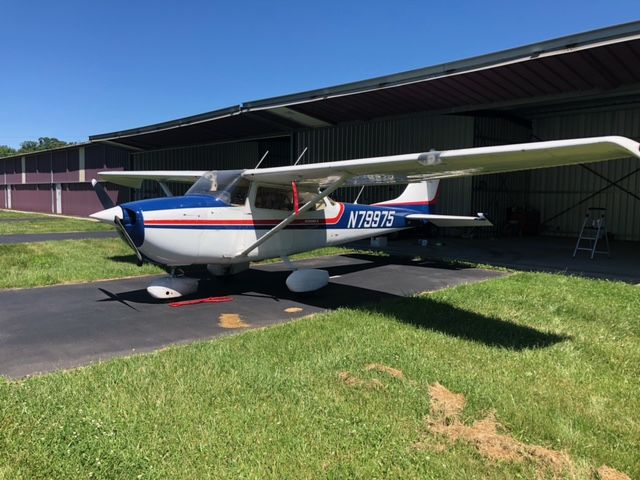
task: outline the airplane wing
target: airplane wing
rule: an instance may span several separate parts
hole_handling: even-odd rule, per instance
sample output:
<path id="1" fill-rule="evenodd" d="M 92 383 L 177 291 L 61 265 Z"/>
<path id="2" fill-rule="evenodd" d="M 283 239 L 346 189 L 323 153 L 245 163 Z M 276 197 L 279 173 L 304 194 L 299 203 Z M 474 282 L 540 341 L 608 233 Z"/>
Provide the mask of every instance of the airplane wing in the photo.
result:
<path id="1" fill-rule="evenodd" d="M 99 179 L 121 185 L 134 188 L 139 188 L 143 180 L 154 180 L 160 182 L 164 182 L 168 181 L 186 183 L 194 183 L 208 171 L 106 171 L 98 173 Z"/>
<path id="2" fill-rule="evenodd" d="M 302 188 L 306 187 L 313 190 L 331 185 L 340 179 L 343 186 L 357 186 L 379 184 L 400 184 L 424 180 L 506 172 L 577 164 L 632 157 L 640 158 L 640 144 L 626 137 L 607 136 L 587 138 L 438 151 L 300 165 L 245 170 L 241 175 L 249 180 L 279 185 L 290 185 L 294 180 Z M 206 173 L 205 171 L 109 171 L 97 173 L 100 179 L 130 187 L 139 188 L 143 180 L 167 181 L 193 183 Z"/>
<path id="3" fill-rule="evenodd" d="M 404 183 L 424 180 L 506 172 L 561 166 L 632 157 L 640 158 L 640 144 L 626 137 L 608 136 L 563 140 L 428 152 L 300 165 L 246 170 L 242 174 L 246 179 L 278 185 L 288 185 L 296 181 L 299 186 L 311 188 L 326 187 L 341 178 L 344 186 Z"/>

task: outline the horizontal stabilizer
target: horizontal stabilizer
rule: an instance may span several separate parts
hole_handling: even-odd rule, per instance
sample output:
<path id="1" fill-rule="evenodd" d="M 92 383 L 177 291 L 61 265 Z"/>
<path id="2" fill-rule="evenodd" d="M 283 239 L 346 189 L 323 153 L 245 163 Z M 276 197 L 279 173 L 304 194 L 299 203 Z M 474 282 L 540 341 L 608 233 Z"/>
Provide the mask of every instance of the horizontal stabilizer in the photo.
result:
<path id="1" fill-rule="evenodd" d="M 439 227 L 486 227 L 494 225 L 481 213 L 476 216 L 458 216 L 429 214 L 410 214 L 405 217 L 409 220 L 427 220 L 435 225 Z"/>

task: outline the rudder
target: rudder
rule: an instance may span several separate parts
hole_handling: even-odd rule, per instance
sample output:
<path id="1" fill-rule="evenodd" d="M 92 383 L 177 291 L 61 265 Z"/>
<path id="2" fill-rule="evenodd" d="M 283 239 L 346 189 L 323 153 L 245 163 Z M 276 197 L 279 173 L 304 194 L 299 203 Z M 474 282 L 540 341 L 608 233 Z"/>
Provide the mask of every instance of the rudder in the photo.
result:
<path id="1" fill-rule="evenodd" d="M 415 183 L 409 183 L 400 196 L 394 199 L 376 203 L 377 206 L 396 206 L 413 210 L 422 213 L 429 213 L 431 204 L 432 206 L 437 202 L 439 191 L 439 180 L 429 180 Z"/>

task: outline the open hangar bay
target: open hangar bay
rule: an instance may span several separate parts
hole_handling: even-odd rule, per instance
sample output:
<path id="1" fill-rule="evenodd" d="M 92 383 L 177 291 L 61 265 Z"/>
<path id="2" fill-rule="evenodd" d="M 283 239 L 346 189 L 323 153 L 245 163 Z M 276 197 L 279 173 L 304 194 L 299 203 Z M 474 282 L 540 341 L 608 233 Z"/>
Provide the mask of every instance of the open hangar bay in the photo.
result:
<path id="1" fill-rule="evenodd" d="M 91 136 L 88 142 L 55 150 L 0 159 L 0 207 L 84 216 L 101 208 L 89 184 L 98 171 L 106 169 L 224 169 L 253 167 L 266 150 L 270 151 L 263 166 L 291 165 L 306 148 L 301 162 L 306 163 L 423 151 L 605 135 L 621 135 L 640 141 L 640 22 L 633 22 L 459 61 L 323 89 L 251 102 L 207 113 L 128 130 Z M 517 173 L 451 179 L 442 182 L 436 213 L 459 214 L 485 212 L 496 225 L 479 233 L 477 244 L 494 237 L 576 237 L 587 207 L 604 207 L 614 257 L 635 247 L 616 248 L 617 241 L 640 242 L 640 166 L 635 159 Z M 110 193 L 117 202 L 163 194 L 155 184 L 144 184 L 141 190 L 111 187 Z M 397 193 L 397 187 L 371 187 L 363 190 L 361 204 L 388 199 Z M 357 189 L 340 189 L 333 197 L 350 202 L 358 193 Z M 459 236 L 465 232 L 447 230 L 439 235 Z M 536 249 L 535 256 L 544 256 L 545 249 Z M 174 184 L 177 194 L 182 187 Z"/>

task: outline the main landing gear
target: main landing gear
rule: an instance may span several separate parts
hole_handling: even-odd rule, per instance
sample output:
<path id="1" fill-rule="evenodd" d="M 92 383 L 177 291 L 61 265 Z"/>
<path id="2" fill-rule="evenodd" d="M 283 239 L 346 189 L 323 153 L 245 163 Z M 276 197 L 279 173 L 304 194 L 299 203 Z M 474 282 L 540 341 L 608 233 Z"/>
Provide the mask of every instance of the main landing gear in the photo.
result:
<path id="1" fill-rule="evenodd" d="M 199 279 L 182 276 L 176 276 L 176 268 L 172 268 L 169 277 L 165 277 L 154 280 L 152 284 L 147 287 L 147 292 L 153 297 L 157 299 L 170 299 L 177 298 L 197 292 Z"/>
<path id="2" fill-rule="evenodd" d="M 330 277 L 328 271 L 317 269 L 297 269 L 286 256 L 282 257 L 284 264 L 294 271 L 286 278 L 286 285 L 291 292 L 298 293 L 302 293 L 316 291 L 326 286 L 329 282 Z"/>
<path id="3" fill-rule="evenodd" d="M 194 293 L 198 290 L 199 279 L 185 276 L 181 270 L 178 274 L 176 268 L 171 268 L 170 276 L 156 279 L 147 288 L 147 292 L 155 299 L 174 299 Z M 292 264 L 287 257 L 283 257 L 284 262 L 293 272 L 286 278 L 286 286 L 291 292 L 298 293 L 312 292 L 325 287 L 329 282 L 329 274 L 326 270 L 314 269 L 299 269 Z M 228 266 L 219 266 L 211 265 L 207 266 L 208 272 L 215 276 L 223 276 L 232 275 L 248 269 L 248 263 Z"/>

